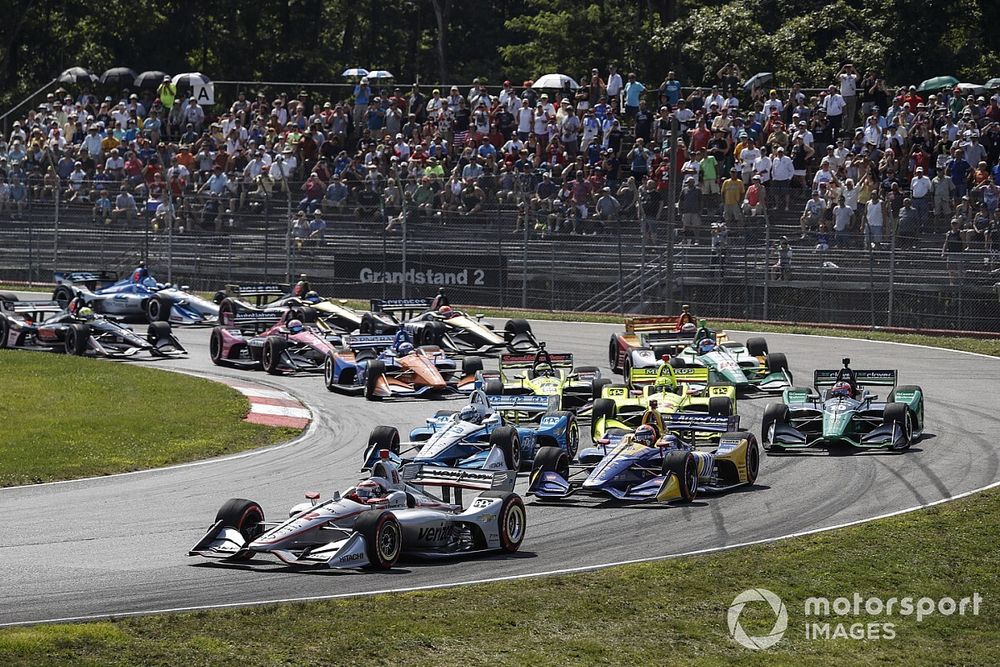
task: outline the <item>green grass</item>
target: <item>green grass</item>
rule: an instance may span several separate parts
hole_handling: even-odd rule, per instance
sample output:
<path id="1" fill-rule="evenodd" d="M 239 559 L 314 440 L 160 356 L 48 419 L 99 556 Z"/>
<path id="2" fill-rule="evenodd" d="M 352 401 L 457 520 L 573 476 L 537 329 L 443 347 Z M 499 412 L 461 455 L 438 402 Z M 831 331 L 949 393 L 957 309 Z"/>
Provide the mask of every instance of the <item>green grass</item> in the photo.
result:
<path id="1" fill-rule="evenodd" d="M 122 363 L 52 354 L 2 350 L 0 360 L 0 419 L 3 435 L 0 445 L 0 487 L 143 469 L 231 453 L 267 445 L 291 437 L 298 430 L 275 428 L 242 421 L 250 406 L 246 398 L 225 385 L 185 375 Z"/>
<path id="2" fill-rule="evenodd" d="M 185 665 L 250 664 L 258 665 L 401 664 L 432 665 L 588 665 L 599 664 L 650 665 L 793 664 L 797 665 L 1000 664 L 998 609 L 1000 558 L 998 551 L 1000 495 L 994 491 L 939 507 L 833 532 L 713 555 L 619 567 L 584 574 L 355 599 L 130 618 L 116 621 L 0 630 L 0 654 L 6 664 Z M 965 597 L 977 592 L 985 599 L 978 616 L 931 616 L 918 623 L 914 616 L 834 618 L 833 622 L 893 621 L 896 639 L 878 641 L 804 639 L 804 601 L 808 596 L 851 597 L 856 590 L 863 597 Z M 740 591 L 761 586 L 781 595 L 789 614 L 789 629 L 777 647 L 759 653 L 746 650 L 729 638 L 725 619 L 728 606 Z M 773 620 L 751 604 L 740 621 L 750 634 L 765 634 Z"/>

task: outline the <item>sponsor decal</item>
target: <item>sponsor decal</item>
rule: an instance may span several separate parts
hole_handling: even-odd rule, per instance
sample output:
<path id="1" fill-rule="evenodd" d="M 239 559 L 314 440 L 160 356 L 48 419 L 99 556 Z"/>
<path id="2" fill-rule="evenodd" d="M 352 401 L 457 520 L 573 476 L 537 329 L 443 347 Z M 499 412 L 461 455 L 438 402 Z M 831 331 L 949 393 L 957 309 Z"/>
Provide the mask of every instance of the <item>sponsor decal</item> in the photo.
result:
<path id="1" fill-rule="evenodd" d="M 362 553 L 354 553 L 339 557 L 338 562 L 348 562 L 357 561 L 362 559 L 363 555 Z"/>
<path id="2" fill-rule="evenodd" d="M 442 527 L 422 528 L 418 530 L 418 541 L 433 542 L 439 542 L 445 540 L 451 534 L 451 526 L 440 526 Z"/>

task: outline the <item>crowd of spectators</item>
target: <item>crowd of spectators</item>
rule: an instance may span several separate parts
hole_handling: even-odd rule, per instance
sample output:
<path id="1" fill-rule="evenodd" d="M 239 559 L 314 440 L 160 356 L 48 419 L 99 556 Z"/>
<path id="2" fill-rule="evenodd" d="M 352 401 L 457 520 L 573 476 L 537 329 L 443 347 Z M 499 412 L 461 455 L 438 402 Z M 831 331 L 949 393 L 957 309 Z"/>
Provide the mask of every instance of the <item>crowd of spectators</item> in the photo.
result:
<path id="1" fill-rule="evenodd" d="M 206 109 L 165 80 L 157 91 L 125 91 L 112 97 L 57 89 L 0 138 L 0 216 L 20 215 L 30 200 L 55 200 L 91 211 L 95 221 L 127 225 L 150 218 L 157 229 L 220 229 L 246 211 L 291 212 L 290 227 L 297 238 L 323 238 L 330 218 L 346 215 L 381 221 L 391 233 L 408 223 L 510 210 L 513 231 L 537 234 L 599 234 L 618 224 L 634 224 L 650 242 L 661 238 L 673 180 L 680 242 L 725 245 L 728 231 L 753 229 L 765 214 L 797 216 L 801 242 L 823 250 L 833 247 L 878 247 L 893 229 L 904 247 L 948 234 L 942 253 L 975 247 L 990 250 L 997 232 L 1000 195 L 1000 95 L 963 95 L 959 89 L 919 93 L 914 86 L 889 88 L 875 71 L 861 72 L 846 64 L 824 89 L 744 87 L 738 65 L 729 63 L 717 73 L 718 86 L 689 88 L 670 70 L 659 85 L 644 85 L 634 73 L 592 70 L 573 88 L 537 90 L 531 80 L 489 87 L 477 79 L 469 88 L 379 88 L 363 78 L 351 89 L 321 99 L 303 89 L 297 94 L 239 93 L 233 101 Z M 676 159 L 670 160 L 676 130 Z"/>

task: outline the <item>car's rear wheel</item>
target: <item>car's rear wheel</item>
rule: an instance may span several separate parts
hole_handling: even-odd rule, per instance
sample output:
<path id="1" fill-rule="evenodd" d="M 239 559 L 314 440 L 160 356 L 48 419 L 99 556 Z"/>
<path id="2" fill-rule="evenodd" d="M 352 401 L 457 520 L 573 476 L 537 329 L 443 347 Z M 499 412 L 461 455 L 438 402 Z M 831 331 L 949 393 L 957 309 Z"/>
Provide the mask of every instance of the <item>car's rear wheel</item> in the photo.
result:
<path id="1" fill-rule="evenodd" d="M 753 356 L 762 356 L 768 354 L 768 346 L 765 338 L 761 337 L 752 337 L 747 339 L 746 346 L 748 353 Z"/>
<path id="2" fill-rule="evenodd" d="M 678 481 L 681 500 L 688 502 L 693 501 L 697 494 L 698 478 L 697 462 L 692 452 L 682 451 L 674 451 L 667 454 L 664 458 L 662 464 L 662 474 L 667 475 L 674 475 Z"/>
<path id="3" fill-rule="evenodd" d="M 501 506 L 497 520 L 502 551 L 513 553 L 518 550 L 525 534 L 526 528 L 526 514 L 523 502 L 518 494 L 511 492 L 502 492 L 486 491 L 479 497 L 492 498 L 498 498 L 502 500 Z"/>
<path id="4" fill-rule="evenodd" d="M 774 354 L 769 354 L 766 360 L 768 372 L 773 373 L 783 371 L 787 373 L 790 373 L 787 359 L 785 354 L 781 353 L 772 353 Z"/>
<path id="5" fill-rule="evenodd" d="M 760 458 L 760 452 L 757 439 L 752 433 L 746 433 L 748 443 L 746 454 L 747 485 L 754 485 L 759 474 Z"/>
<path id="6" fill-rule="evenodd" d="M 164 322 L 169 321 L 172 306 L 165 298 L 159 295 L 154 295 L 146 301 L 146 314 L 150 323 L 157 322 Z"/>
<path id="7" fill-rule="evenodd" d="M 216 517 L 216 522 L 222 521 L 223 526 L 239 531 L 247 544 L 263 533 L 264 514 L 260 505 L 254 501 L 238 498 L 227 500 L 218 511 Z M 252 557 L 252 553 L 246 552 L 230 558 L 230 560 L 248 560 Z"/>
<path id="8" fill-rule="evenodd" d="M 719 396 L 709 397 L 708 409 L 711 416 L 730 416 L 732 413 L 732 401 L 727 397 Z"/>
<path id="9" fill-rule="evenodd" d="M 552 414 L 552 416 L 567 419 L 566 434 L 566 451 L 571 460 L 576 457 L 579 447 L 580 436 L 579 427 L 575 413 L 568 411 L 558 411 Z"/>
<path id="10" fill-rule="evenodd" d="M 90 328 L 84 324 L 72 323 L 66 331 L 65 348 L 65 352 L 70 355 L 80 356 L 84 355 L 88 347 L 90 336 Z"/>
<path id="11" fill-rule="evenodd" d="M 368 362 L 365 371 L 365 389 L 364 394 L 366 399 L 372 401 L 378 400 L 377 392 L 378 382 L 385 372 L 385 364 L 380 360 L 373 360 Z"/>
<path id="12" fill-rule="evenodd" d="M 510 319 L 505 324 L 504 330 L 507 335 L 508 339 L 512 338 L 517 335 L 531 333 L 531 327 L 527 320 L 521 319 Z"/>
<path id="13" fill-rule="evenodd" d="M 74 298 L 74 292 L 70 287 L 63 285 L 56 287 L 53 293 L 53 300 L 57 302 L 60 307 L 64 309 L 68 307 L 69 302 Z"/>
<path id="14" fill-rule="evenodd" d="M 265 341 L 262 353 L 262 364 L 265 371 L 270 374 L 275 375 L 281 373 L 281 363 L 282 357 L 289 346 L 287 340 L 279 336 L 269 336 Z"/>
<path id="15" fill-rule="evenodd" d="M 601 398 L 604 387 L 612 384 L 612 379 L 608 378 L 598 378 L 592 381 L 592 398 L 597 399 Z"/>
<path id="16" fill-rule="evenodd" d="M 489 445 L 498 447 L 504 456 L 505 464 L 508 470 L 519 471 L 521 460 L 521 445 L 516 428 L 509 426 L 502 426 L 495 429 L 490 435 Z"/>
<path id="17" fill-rule="evenodd" d="M 483 360 L 479 357 L 466 357 L 462 364 L 462 372 L 464 376 L 475 376 L 475 374 L 483 370 Z"/>
<path id="18" fill-rule="evenodd" d="M 355 523 L 354 530 L 364 537 L 366 552 L 369 562 L 369 567 L 373 569 L 386 570 L 390 569 L 396 564 L 402 551 L 402 531 L 398 520 L 392 512 L 371 510 L 360 515 Z"/>
<path id="19" fill-rule="evenodd" d="M 490 380 L 485 383 L 484 387 L 484 391 L 487 396 L 496 396 L 503 395 L 503 385 L 501 381 L 497 380 Z"/>
<path id="20" fill-rule="evenodd" d="M 379 425 L 372 430 L 369 437 L 367 450 L 368 452 L 386 449 L 397 455 L 400 453 L 400 445 L 401 439 L 398 431 L 395 427 Z"/>
<path id="21" fill-rule="evenodd" d="M 0 316 L 0 349 L 8 348 L 9 328 L 9 324 L 5 317 Z"/>

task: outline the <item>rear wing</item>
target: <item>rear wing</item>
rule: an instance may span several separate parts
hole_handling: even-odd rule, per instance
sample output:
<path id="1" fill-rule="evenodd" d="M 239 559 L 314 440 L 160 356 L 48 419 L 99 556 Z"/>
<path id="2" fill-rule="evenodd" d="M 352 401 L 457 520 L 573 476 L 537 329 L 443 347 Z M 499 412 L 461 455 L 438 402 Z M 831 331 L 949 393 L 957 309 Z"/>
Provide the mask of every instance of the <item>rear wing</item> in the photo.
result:
<path id="1" fill-rule="evenodd" d="M 224 290 L 225 293 L 230 296 L 247 297 L 280 297 L 290 293 L 290 286 L 281 284 L 226 284 Z"/>
<path id="2" fill-rule="evenodd" d="M 386 313 L 400 316 L 404 319 L 414 316 L 432 309 L 434 300 L 426 298 L 408 298 L 406 299 L 372 299 L 370 302 L 371 311 L 378 313 Z"/>
<path id="3" fill-rule="evenodd" d="M 273 325 L 278 323 L 287 311 L 275 309 L 270 309 L 266 310 L 237 310 L 232 315 L 232 321 L 227 325 L 242 331 L 257 331 L 265 327 Z"/>
<path id="4" fill-rule="evenodd" d="M 449 489 L 484 491 L 499 491 L 508 492 L 513 491 L 517 473 L 516 471 L 499 471 L 476 469 L 453 468 L 426 464 L 407 464 L 402 467 L 401 474 L 403 481 L 411 485 L 424 486 L 434 486 Z"/>
<path id="5" fill-rule="evenodd" d="M 115 283 L 119 280 L 119 276 L 116 272 L 110 271 L 90 271 L 77 270 L 73 271 L 60 271 L 54 272 L 54 280 L 55 284 L 59 285 L 67 283 L 72 284 L 81 284 L 92 290 Z"/>
<path id="6" fill-rule="evenodd" d="M 353 335 L 344 338 L 344 345 L 352 350 L 373 349 L 386 349 L 393 345 L 395 338 L 393 335 Z"/>
<path id="7" fill-rule="evenodd" d="M 856 383 L 859 386 L 889 386 L 894 387 L 897 383 L 897 372 L 894 368 L 893 370 L 853 370 Z M 814 373 L 814 386 L 818 388 L 825 386 L 831 386 L 835 384 L 839 375 L 843 369 L 837 370 L 816 370 Z"/>
<path id="8" fill-rule="evenodd" d="M 497 395 L 487 396 L 488 403 L 493 409 L 503 412 L 514 411 L 528 413 L 541 413 L 559 410 L 559 397 L 555 395 L 550 396 L 526 395 Z"/>
<path id="9" fill-rule="evenodd" d="M 715 432 L 721 433 L 739 430 L 740 417 L 736 415 L 724 416 L 717 416 L 694 412 L 677 412 L 663 415 L 664 426 L 667 431 L 682 431 Z"/>
<path id="10" fill-rule="evenodd" d="M 676 329 L 677 321 L 677 317 L 657 316 L 648 316 L 646 317 L 628 317 L 624 319 L 625 331 L 628 334 L 644 332 L 661 332 L 665 334 L 669 333 L 673 334 L 678 333 Z"/>
<path id="11" fill-rule="evenodd" d="M 533 367 L 536 360 L 536 354 L 501 354 L 499 362 L 499 368 L 502 374 L 506 370 L 525 369 L 529 369 Z M 571 372 L 573 366 L 573 355 L 570 353 L 550 354 L 546 353 L 539 356 L 538 361 L 549 363 L 555 369 L 564 369 Z"/>
<path id="12" fill-rule="evenodd" d="M 60 313 L 64 310 L 57 302 L 50 300 L 18 301 L 5 301 L 2 302 L 2 309 L 7 312 L 18 313 Z"/>
<path id="13" fill-rule="evenodd" d="M 689 383 L 706 384 L 712 381 L 712 373 L 710 369 L 706 367 L 683 367 L 681 368 L 674 368 L 673 371 L 675 378 L 678 383 Z"/>

